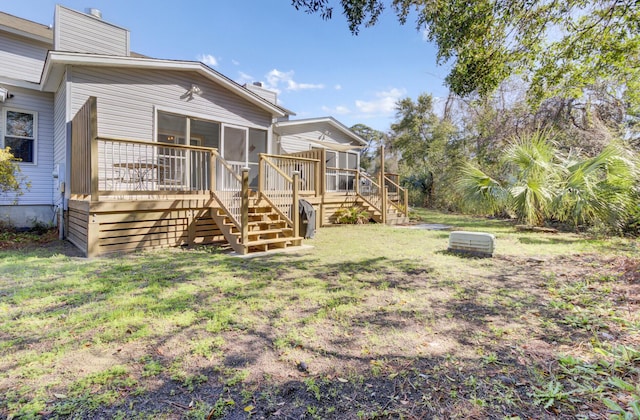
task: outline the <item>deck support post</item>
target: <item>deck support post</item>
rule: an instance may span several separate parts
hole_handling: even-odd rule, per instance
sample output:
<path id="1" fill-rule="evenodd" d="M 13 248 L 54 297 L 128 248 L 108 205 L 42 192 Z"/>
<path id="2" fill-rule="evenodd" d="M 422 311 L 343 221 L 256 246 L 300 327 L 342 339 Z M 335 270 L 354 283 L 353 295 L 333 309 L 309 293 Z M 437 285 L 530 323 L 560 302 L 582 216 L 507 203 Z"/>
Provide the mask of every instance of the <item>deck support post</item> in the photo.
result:
<path id="1" fill-rule="evenodd" d="M 212 192 L 216 190 L 216 176 L 215 178 L 216 172 L 216 152 L 212 150 L 209 154 L 209 188 L 210 192 Z"/>
<path id="2" fill-rule="evenodd" d="M 321 168 L 320 161 L 316 161 L 314 164 L 315 170 L 314 188 L 315 192 L 315 196 L 317 197 L 323 194 L 322 189 L 322 177 L 325 175 L 321 172 Z"/>
<path id="3" fill-rule="evenodd" d="M 241 236 L 242 254 L 244 255 L 248 253 L 248 239 L 249 225 L 248 227 L 249 219 L 248 211 L 249 209 L 249 169 L 250 168 L 246 167 L 242 169 L 242 179 L 241 202 Z"/>
<path id="4" fill-rule="evenodd" d="M 99 181 L 98 170 L 99 166 L 98 145 L 97 136 L 98 138 L 97 117 L 97 101 L 96 97 L 90 97 L 89 100 L 90 105 L 88 135 L 89 133 L 90 151 L 90 198 L 91 202 L 99 202 Z"/>
<path id="5" fill-rule="evenodd" d="M 321 185 L 321 194 L 323 198 L 323 200 L 326 193 L 326 178 L 327 180 L 326 173 L 326 149 L 322 148 L 321 150 L 320 148 L 321 156 L 320 162 L 321 168 L 321 181 L 320 179 Z"/>
<path id="6" fill-rule="evenodd" d="M 380 149 L 380 174 L 379 178 L 380 182 L 380 188 L 383 189 L 385 184 L 385 146 L 381 144 Z"/>
<path id="7" fill-rule="evenodd" d="M 195 245 L 196 231 L 196 219 L 194 216 L 194 211 L 192 210 L 188 210 L 187 213 L 187 219 L 188 247 L 192 247 Z"/>
<path id="8" fill-rule="evenodd" d="M 386 186 L 385 179 L 385 149 L 384 145 L 380 145 L 380 182 L 380 187 L 382 195 L 382 207 L 381 211 L 382 223 L 385 224 L 387 223 L 387 211 L 388 189 Z"/>
<path id="9" fill-rule="evenodd" d="M 408 189 L 405 188 L 404 191 L 404 213 L 406 217 L 409 217 L 409 213 L 408 196 Z"/>
<path id="10" fill-rule="evenodd" d="M 388 187 L 384 185 L 383 189 L 382 202 L 382 223 L 385 224 L 387 223 L 387 209 L 388 191 Z"/>
<path id="11" fill-rule="evenodd" d="M 100 225 L 97 219 L 98 217 L 95 213 L 93 214 L 90 213 L 88 222 L 87 227 L 87 233 L 86 256 L 89 258 L 97 256 L 99 253 L 99 229 Z"/>
<path id="12" fill-rule="evenodd" d="M 265 187 L 264 184 L 264 179 L 265 175 L 264 173 L 263 158 L 263 154 L 261 153 L 259 154 L 258 175 L 258 196 L 261 197 Z"/>
<path id="13" fill-rule="evenodd" d="M 299 225 L 299 193 L 300 171 L 293 171 L 293 198 L 292 215 L 291 219 L 293 223 L 293 234 L 294 238 L 298 238 L 300 236 Z"/>
<path id="14" fill-rule="evenodd" d="M 355 175 L 355 180 L 354 191 L 357 197 L 358 194 L 359 196 L 360 191 L 360 187 L 359 189 L 360 183 L 360 173 L 359 169 L 357 169 Z"/>

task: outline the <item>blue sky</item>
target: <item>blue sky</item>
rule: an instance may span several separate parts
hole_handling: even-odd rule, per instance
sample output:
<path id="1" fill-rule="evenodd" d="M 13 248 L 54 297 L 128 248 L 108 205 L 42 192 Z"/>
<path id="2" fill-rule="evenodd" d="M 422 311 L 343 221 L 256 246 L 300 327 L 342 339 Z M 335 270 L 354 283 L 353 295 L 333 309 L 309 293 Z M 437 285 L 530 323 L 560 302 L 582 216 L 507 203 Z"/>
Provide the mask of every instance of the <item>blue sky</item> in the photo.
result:
<path id="1" fill-rule="evenodd" d="M 438 97 L 446 97 L 447 89 L 442 85 L 447 69 L 436 66 L 436 52 L 434 46 L 424 40 L 412 21 L 401 27 L 391 10 L 386 10 L 379 24 L 371 28 L 363 28 L 358 36 L 353 36 L 339 10 L 335 9 L 332 21 L 323 21 L 319 15 L 309 15 L 292 7 L 289 0 L 211 0 L 207 1 L 93 0 L 50 1 L 46 0 L 0 0 L 1 11 L 42 23 L 51 25 L 56 2 L 80 12 L 89 7 L 101 10 L 103 19 L 131 30 L 131 50 L 157 58 L 199 60 L 239 83 L 262 82 L 264 86 L 278 91 L 280 104 L 297 113 L 296 119 L 332 115 L 349 127 L 359 122 L 385 132 L 395 118 L 394 104 L 398 100 L 407 97 L 414 99 L 424 91 Z"/>

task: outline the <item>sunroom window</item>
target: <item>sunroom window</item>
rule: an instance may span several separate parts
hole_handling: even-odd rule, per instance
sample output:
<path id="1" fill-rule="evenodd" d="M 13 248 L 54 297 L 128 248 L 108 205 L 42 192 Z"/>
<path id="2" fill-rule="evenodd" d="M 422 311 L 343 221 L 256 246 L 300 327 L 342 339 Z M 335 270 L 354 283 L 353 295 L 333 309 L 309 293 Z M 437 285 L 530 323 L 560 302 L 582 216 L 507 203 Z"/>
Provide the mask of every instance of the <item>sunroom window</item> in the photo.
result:
<path id="1" fill-rule="evenodd" d="M 158 133 L 157 138 L 159 142 L 178 144 L 187 144 L 197 146 L 201 146 L 218 148 L 220 137 L 220 124 L 216 122 L 193 118 L 186 116 L 173 114 L 158 111 Z M 189 143 L 185 142 L 188 135 Z"/>
<path id="2" fill-rule="evenodd" d="M 25 111 L 11 110 L 5 110 L 4 117 L 5 125 L 3 147 L 9 147 L 13 155 L 23 163 L 35 163 L 36 153 L 37 125 L 37 113 Z"/>
<path id="3" fill-rule="evenodd" d="M 351 152 L 342 152 L 326 150 L 326 187 L 328 191 L 352 191 L 354 188 L 355 177 L 358 166 L 358 154 Z"/>

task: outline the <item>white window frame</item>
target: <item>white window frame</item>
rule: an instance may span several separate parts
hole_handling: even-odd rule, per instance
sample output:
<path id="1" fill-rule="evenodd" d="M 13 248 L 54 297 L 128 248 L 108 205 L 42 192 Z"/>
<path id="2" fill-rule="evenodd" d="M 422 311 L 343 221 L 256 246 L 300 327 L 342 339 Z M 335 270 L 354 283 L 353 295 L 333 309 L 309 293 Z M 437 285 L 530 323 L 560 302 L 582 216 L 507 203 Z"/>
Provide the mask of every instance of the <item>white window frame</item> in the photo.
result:
<path id="1" fill-rule="evenodd" d="M 38 112 L 35 111 L 4 107 L 2 110 L 3 131 L 2 129 L 2 148 L 6 148 L 6 137 L 20 138 L 27 140 L 33 140 L 33 162 L 28 162 L 21 161 L 15 162 L 21 165 L 37 166 L 38 144 Z M 26 114 L 31 114 L 33 117 L 33 138 L 13 136 L 7 134 L 8 128 L 8 112 L 16 112 Z"/>

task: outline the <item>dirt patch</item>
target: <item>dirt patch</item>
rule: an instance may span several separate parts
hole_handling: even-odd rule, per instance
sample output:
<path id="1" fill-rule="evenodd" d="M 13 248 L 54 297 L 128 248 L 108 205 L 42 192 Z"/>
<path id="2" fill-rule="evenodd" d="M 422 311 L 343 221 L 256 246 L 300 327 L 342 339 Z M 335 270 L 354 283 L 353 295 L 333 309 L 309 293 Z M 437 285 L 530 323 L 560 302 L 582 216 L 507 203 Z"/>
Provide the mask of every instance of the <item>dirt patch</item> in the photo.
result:
<path id="1" fill-rule="evenodd" d="M 17 231 L 3 227 L 0 231 L 0 251 L 17 250 L 29 251 L 34 250 L 41 250 L 47 254 L 61 254 L 76 257 L 83 256 L 82 252 L 70 242 L 58 239 L 58 230 L 54 228 L 50 229 L 40 229 L 29 231 Z"/>

